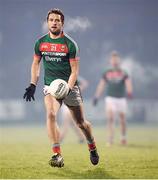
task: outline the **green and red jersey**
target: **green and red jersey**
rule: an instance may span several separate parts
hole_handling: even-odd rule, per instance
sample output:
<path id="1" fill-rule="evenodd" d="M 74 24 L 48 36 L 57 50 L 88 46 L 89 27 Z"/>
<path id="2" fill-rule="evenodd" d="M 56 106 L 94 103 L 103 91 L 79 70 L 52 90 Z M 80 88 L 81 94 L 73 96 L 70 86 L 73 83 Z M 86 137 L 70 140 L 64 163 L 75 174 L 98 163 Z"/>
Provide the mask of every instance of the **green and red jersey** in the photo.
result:
<path id="1" fill-rule="evenodd" d="M 111 67 L 112 68 L 108 68 L 103 74 L 103 79 L 105 80 L 106 84 L 106 96 L 116 97 L 119 98 L 124 97 L 126 96 L 126 92 L 125 81 L 128 77 L 128 75 L 123 69 L 119 68 L 115 68 Z"/>
<path id="2" fill-rule="evenodd" d="M 45 85 L 50 85 L 50 83 L 54 80 L 59 78 L 65 80 L 67 82 L 71 73 L 70 61 L 73 60 L 78 60 L 79 58 L 79 49 L 75 41 L 70 37 L 66 34 L 61 34 L 63 35 L 59 38 L 55 39 L 50 38 L 49 34 L 44 35 L 44 36 L 37 40 L 34 50 L 35 50 L 35 56 L 38 56 L 43 59 L 44 71 L 44 81 Z"/>

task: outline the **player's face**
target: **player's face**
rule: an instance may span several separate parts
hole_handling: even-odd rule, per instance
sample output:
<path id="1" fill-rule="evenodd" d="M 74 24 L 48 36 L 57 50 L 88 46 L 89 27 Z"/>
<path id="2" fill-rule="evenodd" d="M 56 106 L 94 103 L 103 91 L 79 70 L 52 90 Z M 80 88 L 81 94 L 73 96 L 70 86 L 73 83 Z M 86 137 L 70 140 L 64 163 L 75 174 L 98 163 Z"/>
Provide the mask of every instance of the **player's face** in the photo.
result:
<path id="1" fill-rule="evenodd" d="M 63 26 L 63 22 L 61 20 L 61 16 L 57 14 L 50 14 L 47 22 L 48 24 L 48 28 L 51 33 L 55 35 L 59 35 L 62 30 Z"/>
<path id="2" fill-rule="evenodd" d="M 112 56 L 110 62 L 113 67 L 119 67 L 120 63 L 120 58 L 117 56 Z"/>

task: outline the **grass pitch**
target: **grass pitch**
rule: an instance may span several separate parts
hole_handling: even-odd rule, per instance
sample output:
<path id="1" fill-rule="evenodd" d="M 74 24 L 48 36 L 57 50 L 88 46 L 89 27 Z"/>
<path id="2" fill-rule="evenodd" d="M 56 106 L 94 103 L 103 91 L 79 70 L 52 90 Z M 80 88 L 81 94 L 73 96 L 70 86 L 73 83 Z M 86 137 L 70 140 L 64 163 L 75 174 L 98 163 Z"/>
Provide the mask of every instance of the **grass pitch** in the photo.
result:
<path id="1" fill-rule="evenodd" d="M 64 168 L 53 168 L 48 165 L 48 161 L 51 156 L 50 144 L 47 135 L 46 128 L 38 126 L 26 127 L 15 127 L 11 128 L 4 127 L 0 129 L 0 178 L 7 179 L 5 178 L 30 179 L 52 179 L 59 178 L 74 179 L 78 178 L 83 179 L 91 179 L 122 178 L 158 178 L 158 127 L 147 127 L 138 125 L 139 127 L 133 126 L 128 129 L 128 144 L 125 148 L 119 145 L 119 138 L 116 138 L 115 143 L 112 147 L 106 147 L 106 135 L 104 127 L 100 128 L 98 127 L 93 130 L 96 140 L 100 157 L 100 163 L 96 166 L 91 165 L 89 158 L 89 154 L 86 144 L 78 144 L 77 139 L 73 131 L 70 131 L 62 145 L 62 152 L 65 162 Z M 116 137 L 120 136 L 118 130 L 116 132 Z"/>

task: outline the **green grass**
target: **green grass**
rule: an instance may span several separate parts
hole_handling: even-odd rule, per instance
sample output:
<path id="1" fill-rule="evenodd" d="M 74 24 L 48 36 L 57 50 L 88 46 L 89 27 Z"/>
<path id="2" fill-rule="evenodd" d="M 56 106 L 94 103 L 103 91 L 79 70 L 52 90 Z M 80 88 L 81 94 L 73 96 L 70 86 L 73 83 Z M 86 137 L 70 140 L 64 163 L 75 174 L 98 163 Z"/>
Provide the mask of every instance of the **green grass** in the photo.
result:
<path id="1" fill-rule="evenodd" d="M 8 178 L 28 179 L 32 178 L 36 179 L 49 179 L 62 178 L 71 179 L 69 178 L 91 179 L 122 178 L 120 179 L 127 178 L 158 178 L 158 128 L 154 127 L 147 128 L 139 125 L 139 127 L 133 126 L 129 128 L 128 137 L 129 144 L 125 147 L 119 146 L 119 133 L 117 129 L 116 134 L 117 137 L 115 143 L 112 147 L 106 147 L 106 134 L 104 128 L 95 128 L 94 132 L 96 139 L 100 156 L 100 163 L 96 166 L 91 165 L 89 159 L 89 155 L 86 144 L 77 144 L 77 138 L 71 130 L 62 145 L 62 152 L 65 162 L 64 168 L 51 168 L 48 164 L 48 160 L 50 159 L 51 155 L 50 145 L 45 127 L 26 127 L 28 128 L 20 127 L 8 128 L 4 127 L 0 129 L 0 178 L 4 179 Z"/>

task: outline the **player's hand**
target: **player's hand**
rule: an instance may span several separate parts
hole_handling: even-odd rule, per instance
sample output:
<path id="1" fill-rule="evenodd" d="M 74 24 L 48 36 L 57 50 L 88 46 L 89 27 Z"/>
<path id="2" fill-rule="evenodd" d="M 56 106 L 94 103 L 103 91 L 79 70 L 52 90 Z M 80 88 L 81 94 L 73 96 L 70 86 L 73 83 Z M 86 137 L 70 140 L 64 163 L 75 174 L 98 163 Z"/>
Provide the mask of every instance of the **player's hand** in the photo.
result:
<path id="1" fill-rule="evenodd" d="M 96 106 L 98 103 L 98 98 L 95 97 L 93 100 L 92 104 L 94 105 L 92 106 Z"/>
<path id="2" fill-rule="evenodd" d="M 29 87 L 25 89 L 26 91 L 23 97 L 23 99 L 26 99 L 26 101 L 30 101 L 32 100 L 30 99 L 35 100 L 34 96 L 36 88 L 36 86 L 35 85 L 31 83 Z"/>
<path id="3" fill-rule="evenodd" d="M 68 93 L 62 98 L 59 100 L 64 100 L 65 98 L 71 94 L 72 90 L 72 89 L 69 88 Z"/>
<path id="4" fill-rule="evenodd" d="M 70 87 L 69 90 L 66 96 L 68 96 L 72 91 L 72 89 Z"/>
<path id="5" fill-rule="evenodd" d="M 71 94 L 72 90 L 70 87 L 69 90 L 67 94 L 61 99 L 63 100 L 64 99 Z"/>
<path id="6" fill-rule="evenodd" d="M 69 83 L 68 85 L 69 89 L 68 92 L 65 97 L 69 96 L 71 94 L 73 87 L 70 87 Z"/>

